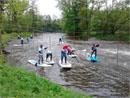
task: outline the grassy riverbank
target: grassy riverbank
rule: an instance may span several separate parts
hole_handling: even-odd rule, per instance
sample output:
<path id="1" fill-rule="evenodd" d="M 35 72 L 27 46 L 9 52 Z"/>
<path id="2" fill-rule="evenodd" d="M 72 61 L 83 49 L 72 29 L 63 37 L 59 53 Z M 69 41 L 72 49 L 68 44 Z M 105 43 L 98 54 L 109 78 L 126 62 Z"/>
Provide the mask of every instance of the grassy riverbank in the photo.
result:
<path id="1" fill-rule="evenodd" d="M 0 92 L 0 98 L 93 98 L 86 95 L 75 92 L 72 91 L 68 89 L 56 84 L 51 82 L 47 79 L 43 77 L 38 76 L 34 73 L 29 72 L 24 69 L 10 66 L 6 64 L 6 61 L 4 55 L 1 55 L 0 58 Z M 6 34 L 2 36 L 3 38 L 3 43 L 5 44 L 12 39 L 17 37 L 11 37 L 14 36 L 10 34 Z"/>
<path id="2" fill-rule="evenodd" d="M 122 33 L 114 34 L 102 34 L 94 32 L 91 32 L 90 35 L 90 37 L 94 37 L 100 40 L 111 41 L 121 41 L 130 42 L 130 34 L 126 33 L 120 34 Z"/>
<path id="3" fill-rule="evenodd" d="M 23 69 L 12 67 L 10 67 L 6 65 L 0 65 L 0 89 L 1 89 L 0 93 L 0 97 L 3 98 L 8 98 L 12 97 L 21 98 L 90 98 L 92 97 L 88 97 L 82 94 L 79 94 L 75 92 L 73 92 L 58 85 L 53 83 L 46 79 L 42 77 L 38 76 L 37 77 L 34 73 L 30 73 L 26 71 Z"/>

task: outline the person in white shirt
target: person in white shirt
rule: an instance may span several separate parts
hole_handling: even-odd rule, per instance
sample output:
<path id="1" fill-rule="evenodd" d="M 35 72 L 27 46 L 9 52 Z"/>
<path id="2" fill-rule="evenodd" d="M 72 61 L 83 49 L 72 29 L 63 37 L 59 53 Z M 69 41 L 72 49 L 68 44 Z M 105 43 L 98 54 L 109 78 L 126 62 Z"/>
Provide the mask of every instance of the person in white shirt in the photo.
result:
<path id="1" fill-rule="evenodd" d="M 38 62 L 40 65 L 40 61 L 42 64 L 44 60 L 43 57 L 43 45 L 39 45 L 41 46 L 38 48 L 38 57 L 39 57 Z"/>
<path id="2" fill-rule="evenodd" d="M 52 60 L 52 52 L 49 50 L 47 50 L 46 55 L 46 60 L 47 62 L 49 57 L 51 62 Z"/>

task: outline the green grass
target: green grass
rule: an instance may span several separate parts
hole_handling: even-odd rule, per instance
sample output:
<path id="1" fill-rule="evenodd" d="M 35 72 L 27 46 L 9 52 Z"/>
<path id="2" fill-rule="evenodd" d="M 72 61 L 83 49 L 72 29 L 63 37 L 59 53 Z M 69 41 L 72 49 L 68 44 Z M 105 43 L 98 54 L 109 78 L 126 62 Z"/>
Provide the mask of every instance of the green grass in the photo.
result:
<path id="1" fill-rule="evenodd" d="M 7 43 L 11 40 L 15 38 L 16 38 L 16 34 L 15 33 L 7 34 L 9 33 L 6 33 L 2 34 L 2 38 L 1 36 L 2 40 L 2 45 L 0 42 L 0 46 L 2 50 L 5 46 L 6 48 Z M 6 59 L 4 54 L 0 54 L 0 64 L 2 64 L 6 62 Z"/>
<path id="2" fill-rule="evenodd" d="M 91 97 L 87 97 L 86 95 L 73 92 L 63 87 L 53 83 L 46 79 L 39 76 L 37 76 L 33 73 L 31 73 L 27 72 L 23 69 L 12 67 L 10 67 L 6 65 L 0 65 L 0 98 L 93 98 Z"/>
<path id="3" fill-rule="evenodd" d="M 6 61 L 6 59 L 4 55 L 2 53 L 0 56 L 0 64 L 4 64 Z"/>
<path id="4" fill-rule="evenodd" d="M 3 34 L 2 35 L 2 43 L 4 44 L 8 44 L 6 43 L 12 39 L 16 38 L 16 34 L 15 33 L 7 34 L 9 33 L 5 33 Z"/>
<path id="5" fill-rule="evenodd" d="M 130 42 L 130 34 L 125 33 L 127 34 L 118 34 L 120 33 L 116 34 L 112 35 L 114 34 L 104 34 L 104 35 L 100 33 L 92 32 L 90 34 L 90 37 L 94 37 L 100 40 L 113 41 L 123 41 Z"/>
<path id="6" fill-rule="evenodd" d="M 51 82 L 45 78 L 38 76 L 35 75 L 35 73 L 31 73 L 24 70 L 24 69 L 8 66 L 6 64 L 6 59 L 4 55 L 0 55 L 0 98 L 93 98 L 86 95 L 71 91 L 59 85 L 55 84 Z M 2 41 L 4 45 L 4 47 L 7 43 L 9 41 L 15 38 L 16 38 L 17 34 L 16 33 L 8 34 L 6 33 L 2 35 Z M 22 36 L 25 37 L 30 35 L 32 33 L 23 33 Z"/>

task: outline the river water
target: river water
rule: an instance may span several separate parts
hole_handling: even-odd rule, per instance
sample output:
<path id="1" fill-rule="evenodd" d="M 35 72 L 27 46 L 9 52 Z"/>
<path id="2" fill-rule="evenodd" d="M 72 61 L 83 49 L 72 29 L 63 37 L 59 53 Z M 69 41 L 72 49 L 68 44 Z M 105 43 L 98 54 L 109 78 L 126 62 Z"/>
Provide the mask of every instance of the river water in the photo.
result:
<path id="1" fill-rule="evenodd" d="M 90 95 L 94 96 L 96 98 L 129 98 L 130 96 L 130 44 L 120 43 L 119 42 L 101 41 L 92 40 L 88 41 L 78 41 L 67 39 L 64 41 L 70 44 L 77 50 L 76 53 L 79 56 L 76 58 L 68 58 L 69 61 L 72 65 L 72 69 L 68 70 L 64 70 L 59 67 L 58 64 L 60 57 L 60 50 L 62 49 L 62 45 L 58 45 L 59 38 L 64 34 L 56 33 L 45 33 L 38 36 L 36 37 L 32 40 L 31 40 L 29 44 L 26 43 L 22 46 L 17 46 L 15 45 L 19 45 L 20 41 L 18 40 L 13 41 L 9 42 L 9 45 L 5 49 L 11 53 L 7 56 L 8 62 L 8 63 L 12 65 L 16 65 L 20 67 L 23 67 L 29 71 L 33 71 L 42 76 L 46 77 L 50 80 L 56 83 L 64 86 L 76 91 L 83 92 Z M 41 69 L 43 68 L 36 68 L 35 66 L 31 65 L 26 60 L 33 59 L 37 60 L 38 58 L 37 52 L 40 44 L 43 44 L 43 46 L 48 47 L 52 50 L 53 54 L 53 58 L 56 63 L 55 65 L 49 68 Z M 98 56 L 100 57 L 100 61 L 96 63 L 93 63 L 86 60 L 86 56 L 91 52 L 91 47 L 93 43 L 97 43 L 101 45 L 98 49 Z"/>

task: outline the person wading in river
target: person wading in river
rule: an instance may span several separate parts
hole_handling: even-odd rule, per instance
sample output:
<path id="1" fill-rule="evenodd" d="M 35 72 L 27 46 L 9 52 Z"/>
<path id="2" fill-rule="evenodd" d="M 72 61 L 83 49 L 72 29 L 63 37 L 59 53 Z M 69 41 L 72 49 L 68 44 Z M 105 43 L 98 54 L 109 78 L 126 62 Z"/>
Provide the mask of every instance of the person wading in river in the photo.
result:
<path id="1" fill-rule="evenodd" d="M 30 39 L 33 39 L 33 35 L 32 36 L 31 34 Z"/>
<path id="2" fill-rule="evenodd" d="M 24 40 L 21 36 L 21 44 L 23 47 Z"/>
<path id="3" fill-rule="evenodd" d="M 30 41 L 29 37 L 27 37 L 27 43 L 31 42 Z"/>
<path id="4" fill-rule="evenodd" d="M 64 47 L 61 51 L 61 64 L 63 64 L 63 60 L 65 59 L 65 65 L 67 62 L 67 51 Z"/>
<path id="5" fill-rule="evenodd" d="M 97 44 L 93 44 L 92 48 L 91 57 L 94 55 L 96 59 L 97 55 L 97 47 L 99 47 L 99 44 L 95 45 Z"/>
<path id="6" fill-rule="evenodd" d="M 47 62 L 49 57 L 51 59 L 48 61 L 52 61 L 52 52 L 49 50 L 47 50 L 46 56 L 46 60 Z"/>
<path id="7" fill-rule="evenodd" d="M 43 55 L 43 45 L 40 45 L 39 49 L 38 50 L 38 56 L 39 60 L 38 58 L 38 63 L 39 65 L 41 61 L 42 64 L 44 60 Z"/>
<path id="8" fill-rule="evenodd" d="M 59 38 L 59 44 L 62 44 L 62 38 Z"/>

